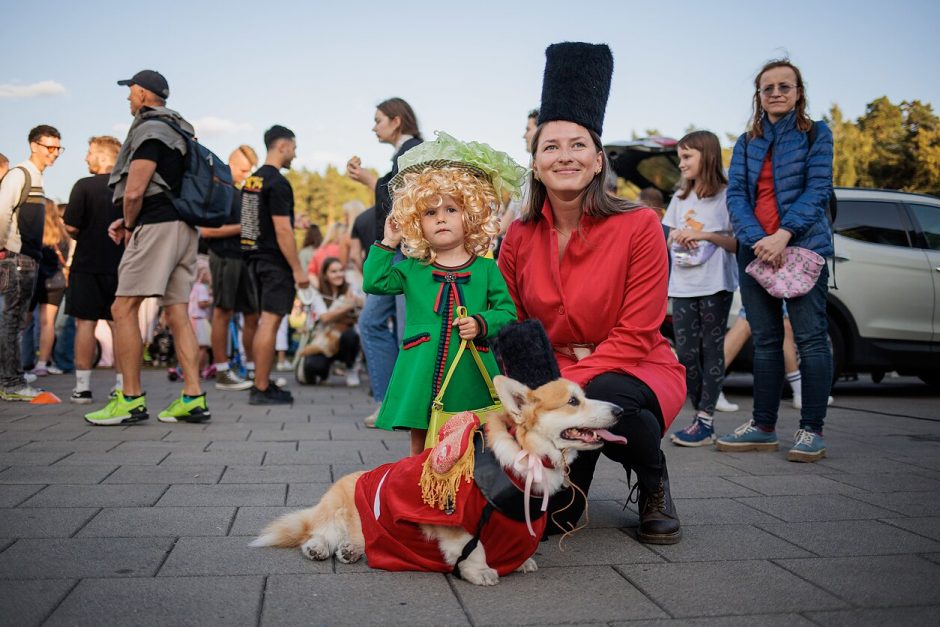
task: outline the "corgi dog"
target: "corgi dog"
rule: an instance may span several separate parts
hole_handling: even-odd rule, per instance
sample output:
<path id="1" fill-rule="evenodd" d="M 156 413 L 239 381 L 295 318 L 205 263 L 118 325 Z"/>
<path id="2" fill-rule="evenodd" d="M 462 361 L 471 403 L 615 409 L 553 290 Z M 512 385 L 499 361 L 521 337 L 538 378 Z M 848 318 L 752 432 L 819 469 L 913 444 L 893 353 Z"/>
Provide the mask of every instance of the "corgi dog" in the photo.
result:
<path id="1" fill-rule="evenodd" d="M 501 576 L 515 571 L 532 572 L 538 568 L 533 558 L 545 528 L 548 497 L 567 486 L 566 470 L 580 451 L 600 448 L 606 441 L 626 443 L 626 439 L 608 432 L 623 412 L 619 406 L 586 398 L 579 385 L 560 378 L 534 389 L 504 376 L 496 376 L 493 382 L 505 411 L 488 417 L 485 439 L 469 429 L 463 447 L 473 446 L 471 473 L 453 483 L 456 496 L 443 506 L 432 507 L 422 495 L 423 476 L 432 455 L 452 452 L 444 441 L 433 449 L 368 471 L 349 474 L 336 481 L 314 507 L 285 515 L 269 524 L 250 546 L 298 547 L 309 559 L 326 560 L 333 554 L 342 563 L 354 563 L 365 554 L 371 568 L 449 572 L 477 585 L 495 585 Z"/>

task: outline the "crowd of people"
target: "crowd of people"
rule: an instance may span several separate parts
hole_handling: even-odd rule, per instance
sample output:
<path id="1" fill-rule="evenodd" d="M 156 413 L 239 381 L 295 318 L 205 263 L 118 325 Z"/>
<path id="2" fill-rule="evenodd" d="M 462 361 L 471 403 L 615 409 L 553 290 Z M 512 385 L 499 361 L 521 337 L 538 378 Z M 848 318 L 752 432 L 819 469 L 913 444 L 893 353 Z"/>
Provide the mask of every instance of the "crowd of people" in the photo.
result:
<path id="1" fill-rule="evenodd" d="M 409 430 L 414 455 L 434 443 L 433 413 L 485 408 L 492 400 L 486 381 L 521 356 L 494 355 L 490 344 L 518 321 L 537 320 L 544 329 L 560 374 L 584 387 L 587 397 L 615 403 L 624 410 L 612 432 L 627 439 L 579 456 L 570 470 L 570 484 L 586 496 L 601 452 L 635 475 L 641 542 L 676 543 L 682 535 L 660 442 L 688 398 L 694 411 L 690 425 L 671 436 L 677 446 L 715 445 L 719 451 L 777 450 L 776 422 L 784 380 L 793 384 L 802 417 L 788 459 L 814 462 L 825 455 L 823 431 L 833 365 L 826 339 L 826 267 L 813 277 L 806 293 L 781 299 L 751 275 L 757 262 L 779 271 L 795 246 L 831 257 L 832 237 L 825 210 L 831 190 L 832 136 L 826 125 L 809 119 L 802 75 L 788 60 L 768 63 L 755 77 L 752 121 L 735 145 L 729 171 L 722 167 L 719 140 L 708 131 L 694 131 L 677 142 L 681 183 L 668 205 L 659 190 L 644 190 L 637 202 L 621 198 L 600 138 L 613 68 L 612 52 L 604 45 L 566 43 L 549 46 L 540 106 L 526 117 L 527 170 L 486 145 L 462 142 L 443 133 L 426 142 L 410 104 L 396 97 L 376 106 L 373 132 L 394 151 L 390 170 L 379 178 L 352 156 L 346 174 L 374 192 L 374 205 L 337 224 L 310 226 L 297 246 L 293 189 L 282 173 L 294 160 L 298 141 L 291 129 L 275 124 L 265 132 L 263 162 L 249 146 L 238 146 L 227 158 L 236 189 L 229 217 L 222 226 L 193 228 L 173 207 L 182 185 L 190 123 L 165 104 L 171 92 L 164 76 L 147 69 L 117 84 L 127 86 L 133 122 L 125 140 L 92 136 L 86 158 L 91 176 L 76 182 L 63 215 L 42 194 L 43 175 L 64 150 L 56 128 L 40 125 L 28 133 L 30 157 L 7 173 L 0 186 L 0 281 L 4 302 L 0 328 L 0 384 L 4 401 L 30 400 L 38 393 L 23 368 L 20 339 L 29 314 L 38 306 L 40 340 L 32 375 L 55 373 L 51 355 L 57 309 L 65 298 L 65 314 L 74 319 L 75 403 L 90 403 L 96 323 L 106 320 L 114 336 L 115 385 L 103 407 L 84 416 L 93 425 L 129 424 L 150 417 L 140 376 L 145 337 L 141 331 L 142 304 L 156 296 L 172 338 L 183 386 L 181 395 L 156 416 L 161 422 L 203 422 L 211 418 L 202 382 L 213 376 L 218 390 L 247 391 L 250 405 L 290 404 L 294 398 L 276 371 L 289 367 L 302 385 L 322 382 L 339 372 L 354 386 L 364 364 L 376 407 L 365 426 Z M 732 293 L 740 288 L 754 350 L 754 416 L 730 435 L 715 436 L 714 412 L 731 409 L 721 392 L 728 354 L 740 349 L 742 331 L 727 332 Z M 574 529 L 587 502 L 564 492 L 552 499 L 552 532 Z M 674 349 L 660 332 L 670 297 L 673 305 Z M 300 340 L 287 365 L 285 331 L 293 326 Z"/>

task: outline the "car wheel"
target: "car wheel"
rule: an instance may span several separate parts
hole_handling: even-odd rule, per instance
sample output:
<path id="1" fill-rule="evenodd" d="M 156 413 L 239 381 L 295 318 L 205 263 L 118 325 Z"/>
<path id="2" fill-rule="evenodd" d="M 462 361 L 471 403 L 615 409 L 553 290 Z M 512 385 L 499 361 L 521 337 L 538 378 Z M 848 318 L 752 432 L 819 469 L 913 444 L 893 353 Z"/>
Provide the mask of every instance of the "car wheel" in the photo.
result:
<path id="1" fill-rule="evenodd" d="M 844 367 L 845 351 L 845 346 L 842 331 L 832 318 L 828 317 L 828 339 L 832 355 L 833 362 L 832 381 L 833 385 L 838 380 Z"/>
<path id="2" fill-rule="evenodd" d="M 940 387 L 940 372 L 928 372 L 924 373 L 920 373 L 917 375 L 920 380 L 929 385 L 935 387 Z"/>

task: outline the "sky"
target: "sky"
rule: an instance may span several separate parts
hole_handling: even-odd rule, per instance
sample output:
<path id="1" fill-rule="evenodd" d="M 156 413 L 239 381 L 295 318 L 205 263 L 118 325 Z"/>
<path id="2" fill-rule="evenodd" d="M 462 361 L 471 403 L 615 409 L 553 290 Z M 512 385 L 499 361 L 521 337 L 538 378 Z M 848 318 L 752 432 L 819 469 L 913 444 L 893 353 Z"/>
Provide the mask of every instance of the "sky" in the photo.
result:
<path id="1" fill-rule="evenodd" d="M 714 131 L 727 146 L 726 133 L 741 133 L 749 119 L 754 75 L 767 60 L 787 55 L 804 72 L 811 115 L 818 120 L 836 102 L 850 120 L 862 115 L 868 102 L 885 95 L 893 102 L 918 99 L 940 108 L 940 3 L 930 0 L 831 2 L 792 0 L 785 3 L 644 1 L 526 2 L 478 0 L 464 3 L 402 2 L 218 2 L 167 0 L 158 2 L 51 1 L 6 3 L 0 29 L 5 58 L 0 70 L 0 149 L 14 164 L 28 158 L 28 130 L 41 122 L 59 128 L 66 151 L 45 175 L 46 195 L 65 202 L 75 181 L 88 174 L 84 161 L 89 136 L 111 134 L 123 139 L 131 120 L 126 89 L 115 84 L 142 69 L 156 69 L 167 77 L 172 92 L 167 104 L 194 124 L 202 142 L 224 158 L 242 142 L 263 153 L 262 132 L 276 122 L 296 131 L 299 155 L 293 166 L 322 171 L 329 163 L 342 168 L 353 154 L 382 174 L 391 168 L 392 147 L 378 143 L 371 129 L 376 104 L 391 96 L 403 97 L 414 107 L 425 137 L 440 129 L 464 140 L 483 141 L 527 164 L 522 136 L 528 111 L 539 105 L 545 47 L 560 40 L 608 43 L 614 55 L 614 72 L 602 140 L 626 140 L 651 128 L 678 139 L 690 125 Z"/>

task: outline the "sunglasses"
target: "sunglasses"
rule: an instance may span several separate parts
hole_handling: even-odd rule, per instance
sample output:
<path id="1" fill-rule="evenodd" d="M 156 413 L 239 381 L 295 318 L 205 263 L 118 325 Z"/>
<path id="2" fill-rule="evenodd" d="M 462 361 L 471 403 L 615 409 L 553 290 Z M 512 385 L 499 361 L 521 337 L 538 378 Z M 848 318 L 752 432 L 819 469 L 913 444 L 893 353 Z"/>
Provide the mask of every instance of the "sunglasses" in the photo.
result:
<path id="1" fill-rule="evenodd" d="M 65 147 L 61 146 L 53 146 L 44 144 L 37 142 L 33 142 L 40 146 L 46 148 L 46 149 L 50 155 L 58 151 L 60 154 L 65 151 Z"/>
<path id="2" fill-rule="evenodd" d="M 797 85 L 789 83 L 781 83 L 777 85 L 768 85 L 758 90 L 761 96 L 770 98 L 773 95 L 775 90 L 780 94 L 786 96 L 794 89 L 798 88 Z"/>

